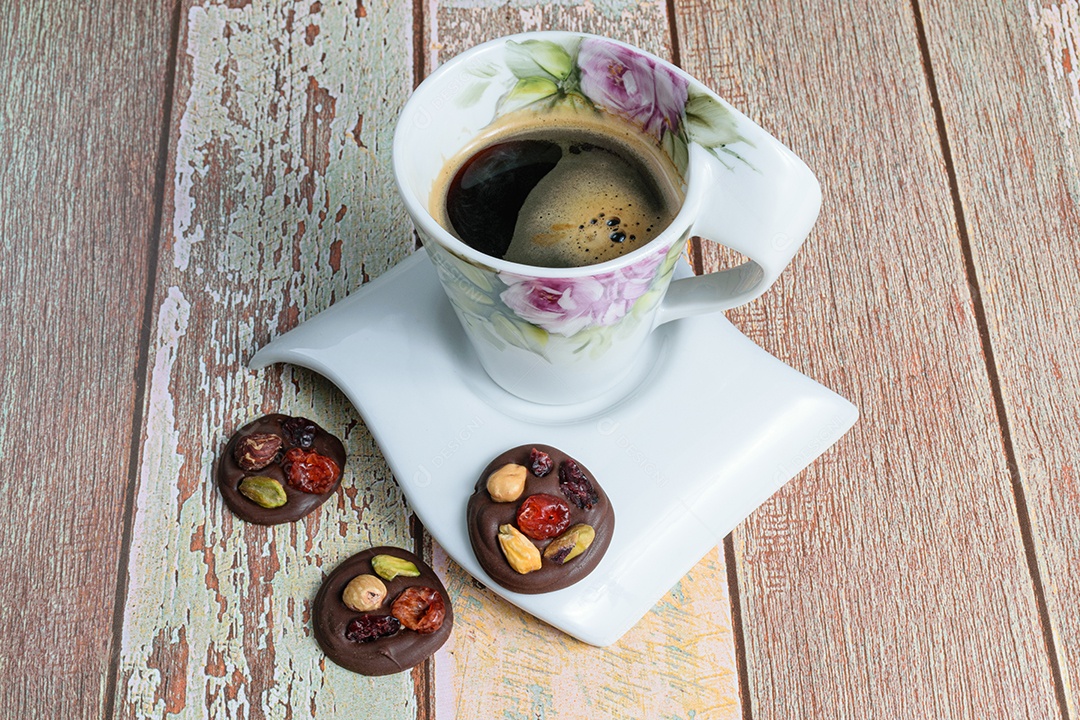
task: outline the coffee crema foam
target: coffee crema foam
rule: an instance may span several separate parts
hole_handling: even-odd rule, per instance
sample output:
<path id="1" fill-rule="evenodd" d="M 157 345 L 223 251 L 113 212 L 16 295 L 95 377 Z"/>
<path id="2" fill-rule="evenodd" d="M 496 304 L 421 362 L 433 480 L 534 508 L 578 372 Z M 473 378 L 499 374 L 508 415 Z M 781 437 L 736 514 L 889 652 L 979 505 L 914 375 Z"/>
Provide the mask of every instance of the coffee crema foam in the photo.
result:
<path id="1" fill-rule="evenodd" d="M 430 213 L 446 229 L 467 244 L 485 254 L 513 262 L 540 267 L 580 267 L 608 261 L 645 246 L 666 229 L 680 209 L 684 196 L 683 181 L 668 156 L 637 129 L 622 121 L 579 111 L 546 111 L 542 114 L 520 111 L 503 118 L 447 162 L 435 182 L 430 201 Z"/>

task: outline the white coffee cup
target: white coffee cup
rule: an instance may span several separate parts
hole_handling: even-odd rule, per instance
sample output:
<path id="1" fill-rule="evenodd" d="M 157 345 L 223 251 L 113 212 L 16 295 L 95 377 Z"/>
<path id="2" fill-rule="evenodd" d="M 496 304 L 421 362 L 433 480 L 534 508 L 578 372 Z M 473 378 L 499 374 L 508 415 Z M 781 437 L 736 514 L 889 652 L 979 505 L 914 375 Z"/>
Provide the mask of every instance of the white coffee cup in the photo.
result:
<path id="1" fill-rule="evenodd" d="M 572 32 L 537 32 L 501 38 L 470 49 L 442 65 L 418 87 L 401 114 L 394 137 L 393 164 L 399 190 L 450 301 L 489 377 L 510 393 L 540 404 L 566 404 L 589 400 L 610 391 L 629 375 L 654 327 L 681 317 L 722 310 L 747 303 L 766 291 L 792 259 L 817 218 L 821 200 L 820 186 L 804 163 L 773 137 L 680 69 L 644 51 L 610 39 Z M 547 113 L 561 103 L 572 103 L 636 128 L 644 139 L 666 152 L 683 177 L 685 198 L 671 225 L 646 245 L 608 262 L 571 268 L 534 267 L 484 255 L 442 227 L 429 212 L 432 190 L 446 163 L 506 113 Z M 671 282 L 675 263 L 694 234 L 741 252 L 749 260 L 737 268 Z"/>

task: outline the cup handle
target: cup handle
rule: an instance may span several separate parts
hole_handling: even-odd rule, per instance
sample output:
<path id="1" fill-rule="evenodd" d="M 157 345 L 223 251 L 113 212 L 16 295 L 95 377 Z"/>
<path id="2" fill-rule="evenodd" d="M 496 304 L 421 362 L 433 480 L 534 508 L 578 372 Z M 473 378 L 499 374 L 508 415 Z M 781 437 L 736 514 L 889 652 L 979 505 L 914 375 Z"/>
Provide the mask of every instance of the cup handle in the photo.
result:
<path id="1" fill-rule="evenodd" d="M 741 253 L 750 260 L 737 267 L 713 273 L 672 281 L 659 310 L 657 324 L 685 317 L 736 307 L 755 299 L 767 290 L 786 267 L 805 240 L 818 215 L 821 202 L 820 185 L 808 167 L 792 153 L 777 143 L 773 153 L 755 155 L 755 170 L 740 165 L 731 170 L 699 144 L 693 143 L 689 146 L 691 174 L 689 186 L 699 188 L 697 218 L 690 233 L 717 242 Z"/>

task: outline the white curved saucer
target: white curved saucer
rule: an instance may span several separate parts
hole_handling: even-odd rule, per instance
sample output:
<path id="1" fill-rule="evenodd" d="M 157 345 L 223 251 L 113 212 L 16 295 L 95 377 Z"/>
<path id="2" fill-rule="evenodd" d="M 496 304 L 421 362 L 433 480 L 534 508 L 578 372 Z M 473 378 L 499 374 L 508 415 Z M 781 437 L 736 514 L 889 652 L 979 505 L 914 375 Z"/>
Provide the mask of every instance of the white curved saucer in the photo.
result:
<path id="1" fill-rule="evenodd" d="M 648 355 L 639 359 L 626 384 L 604 397 L 576 406 L 539 406 L 513 397 L 494 384 L 482 370 L 445 297 L 423 249 L 345 299 L 258 351 L 249 363 L 254 370 L 279 361 L 301 365 L 325 375 L 347 395 L 363 417 L 419 519 L 452 558 L 493 591 L 537 617 L 586 642 L 601 646 L 615 642 L 740 521 L 841 437 L 859 414 L 852 404 L 774 358 L 745 338 L 720 313 L 668 322 L 654 333 Z M 524 595 L 501 590 L 478 565 L 468 540 L 464 511 L 477 477 L 492 458 L 508 448 L 530 442 L 557 446 L 586 465 L 607 490 L 616 513 L 616 529 L 608 552 L 592 574 L 572 587 L 546 594 Z"/>

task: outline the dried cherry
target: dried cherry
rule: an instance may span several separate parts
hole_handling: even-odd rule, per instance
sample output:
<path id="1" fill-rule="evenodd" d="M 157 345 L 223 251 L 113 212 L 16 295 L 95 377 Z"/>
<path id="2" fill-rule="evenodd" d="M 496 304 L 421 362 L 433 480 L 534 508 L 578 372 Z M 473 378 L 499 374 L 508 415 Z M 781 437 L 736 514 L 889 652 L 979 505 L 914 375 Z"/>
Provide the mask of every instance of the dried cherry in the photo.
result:
<path id="1" fill-rule="evenodd" d="M 517 518 L 517 525 L 521 532 L 530 538 L 536 540 L 543 540 L 552 538 L 560 534 L 570 525 L 570 508 L 564 501 L 554 496 L 545 494 L 535 494 L 526 498 L 518 509 Z"/>
<path id="2" fill-rule="evenodd" d="M 322 494 L 329 491 L 340 476 L 340 469 L 335 461 L 314 451 L 307 451 L 300 448 L 293 448 L 284 454 L 281 464 L 289 484 L 293 487 L 304 492 L 314 494 Z"/>
<path id="3" fill-rule="evenodd" d="M 317 432 L 317 427 L 314 422 L 302 417 L 289 417 L 281 422 L 282 433 L 292 446 L 310 450 Z"/>
<path id="4" fill-rule="evenodd" d="M 345 631 L 345 638 L 354 642 L 369 642 L 380 638 L 392 636 L 400 630 L 401 624 L 399 620 L 391 615 L 364 615 L 352 619 L 348 624 Z"/>
<path id="5" fill-rule="evenodd" d="M 537 477 L 543 477 L 550 473 L 553 468 L 553 462 L 549 454 L 534 448 L 530 451 L 530 462 L 532 473 Z"/>
<path id="6" fill-rule="evenodd" d="M 391 607 L 391 612 L 404 626 L 421 634 L 426 634 L 434 632 L 440 628 L 446 616 L 445 600 L 436 589 L 414 586 L 404 589 L 394 601 Z"/>
<path id="7" fill-rule="evenodd" d="M 559 486 L 562 493 L 571 502 L 581 509 L 591 509 L 599 500 L 599 496 L 592 484 L 584 474 L 580 467 L 572 460 L 566 459 L 559 466 Z"/>

